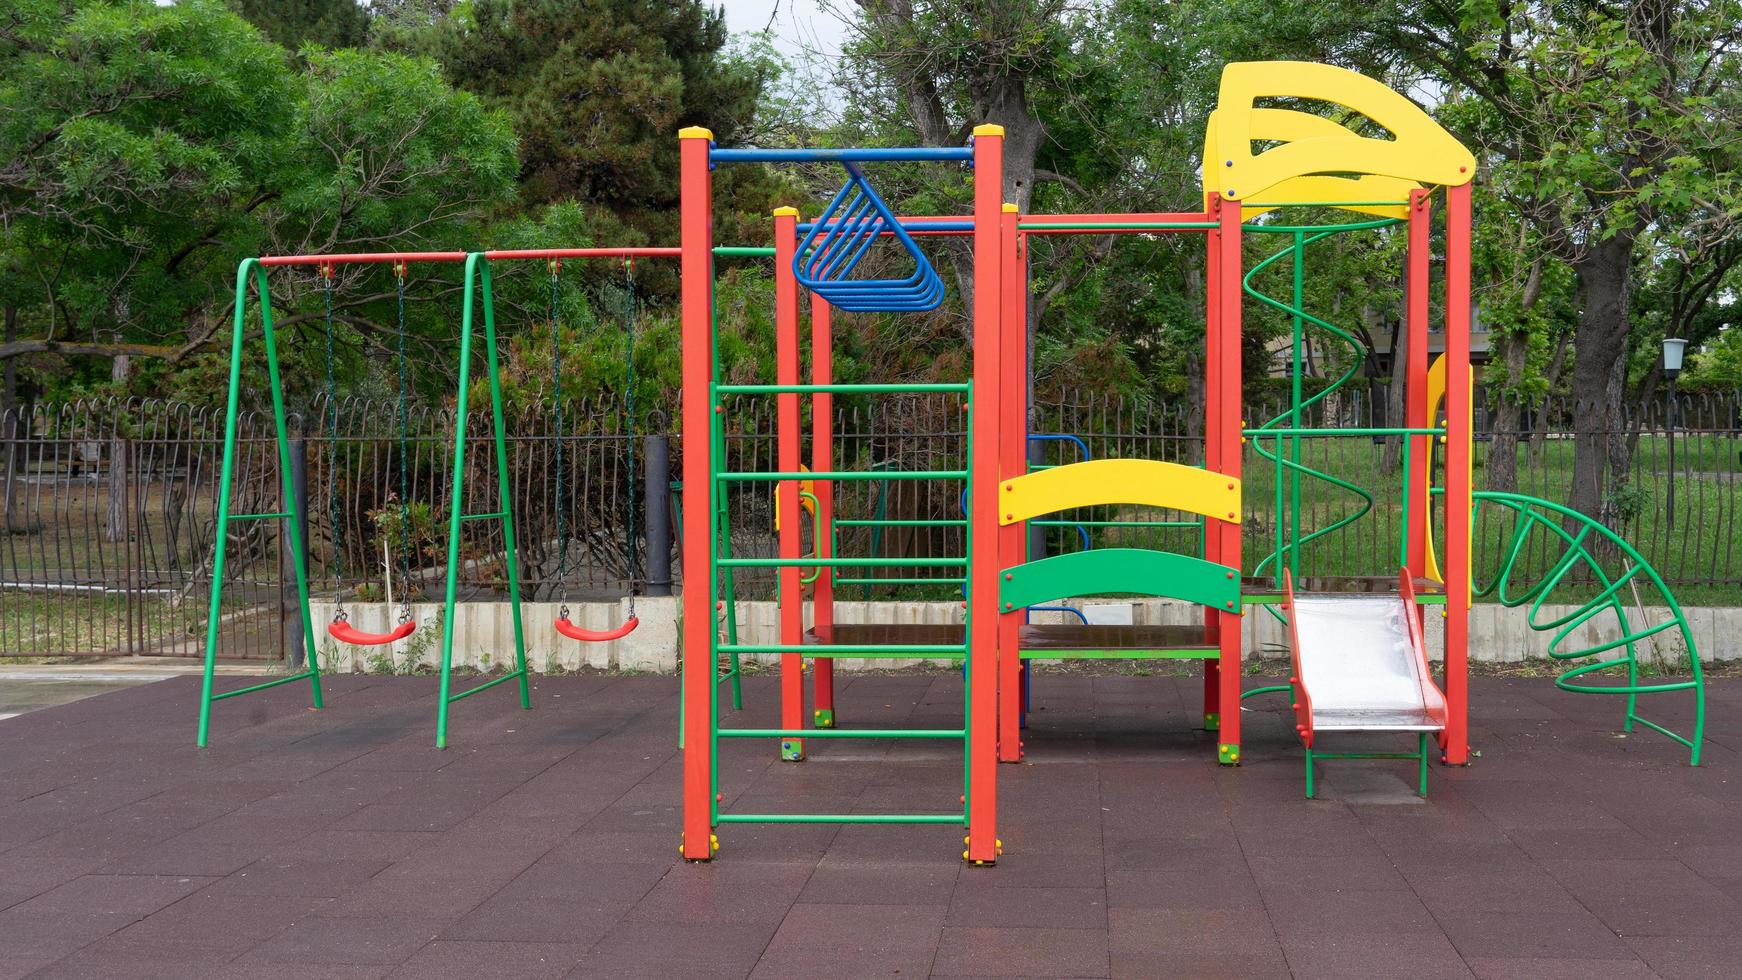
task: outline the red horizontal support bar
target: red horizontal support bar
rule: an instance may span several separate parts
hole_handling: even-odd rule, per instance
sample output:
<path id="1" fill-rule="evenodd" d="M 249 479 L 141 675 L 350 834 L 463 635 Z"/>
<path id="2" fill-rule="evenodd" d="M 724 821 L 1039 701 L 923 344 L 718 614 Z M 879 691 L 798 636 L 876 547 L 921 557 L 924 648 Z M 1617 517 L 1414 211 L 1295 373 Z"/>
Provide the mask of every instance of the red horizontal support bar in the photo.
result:
<path id="1" fill-rule="evenodd" d="M 500 260 L 582 258 L 677 258 L 681 256 L 681 247 L 630 247 L 608 248 L 571 248 L 504 250 L 488 250 L 483 253 L 485 258 L 493 261 Z"/>
<path id="2" fill-rule="evenodd" d="M 1177 223 L 1214 222 L 1216 217 L 1206 212 L 1182 212 L 1174 213 L 1162 212 L 1158 213 L 1063 214 L 1024 214 L 1019 218 L 1023 223 L 1070 224 L 1095 223 Z"/>
<path id="3" fill-rule="evenodd" d="M 327 264 L 364 264 L 446 262 L 463 262 L 467 256 L 467 252 L 378 252 L 374 253 L 346 253 L 326 255 L 307 255 L 263 256 L 258 259 L 261 265 L 270 267 L 287 266 L 317 266 Z"/>

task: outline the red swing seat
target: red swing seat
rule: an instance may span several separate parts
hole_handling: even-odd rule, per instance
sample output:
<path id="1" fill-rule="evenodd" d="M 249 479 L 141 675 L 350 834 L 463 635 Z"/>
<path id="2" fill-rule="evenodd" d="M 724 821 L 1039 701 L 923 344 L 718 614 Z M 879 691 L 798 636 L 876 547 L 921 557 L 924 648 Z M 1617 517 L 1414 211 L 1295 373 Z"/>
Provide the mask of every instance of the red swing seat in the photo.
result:
<path id="1" fill-rule="evenodd" d="M 565 616 L 558 616 L 554 622 L 555 629 L 563 636 L 580 641 L 591 642 L 602 642 L 622 638 L 635 630 L 639 624 L 639 618 L 632 616 L 620 625 L 612 629 L 603 631 L 589 630 L 575 625 Z"/>
<path id="2" fill-rule="evenodd" d="M 338 620 L 329 624 L 328 631 L 335 639 L 350 644 L 368 646 L 388 644 L 403 639 L 411 634 L 416 629 L 416 622 L 409 620 L 400 623 L 389 633 L 369 633 L 358 630 L 347 620 Z"/>

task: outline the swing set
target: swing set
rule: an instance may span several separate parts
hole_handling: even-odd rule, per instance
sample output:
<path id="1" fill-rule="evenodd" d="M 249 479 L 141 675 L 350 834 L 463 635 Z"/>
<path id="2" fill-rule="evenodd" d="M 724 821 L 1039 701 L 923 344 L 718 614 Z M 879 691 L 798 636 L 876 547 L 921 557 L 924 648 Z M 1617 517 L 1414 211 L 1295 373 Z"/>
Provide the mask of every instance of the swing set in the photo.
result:
<path id="1" fill-rule="evenodd" d="M 269 285 L 269 270 L 286 267 L 314 268 L 320 281 L 324 302 L 327 463 L 329 468 L 335 611 L 326 633 L 335 641 L 356 646 L 383 647 L 407 640 L 420 628 L 411 604 L 411 493 L 409 411 L 410 386 L 405 304 L 412 265 L 463 264 L 463 285 L 443 611 L 438 625 L 440 644 L 436 746 L 446 747 L 451 703 L 510 681 L 517 681 L 522 709 L 531 707 L 519 578 L 519 554 L 514 533 L 492 279 L 492 262 L 538 260 L 549 268 L 554 383 L 561 380 L 558 296 L 563 259 L 617 259 L 625 264 L 625 384 L 633 389 L 634 258 L 678 258 L 678 248 L 638 247 L 272 256 L 244 259 L 237 272 L 225 423 L 197 742 L 207 746 L 214 702 L 307 680 L 313 709 L 323 708 L 321 659 L 312 620 L 305 532 L 307 514 L 292 485 L 289 426 Z M 344 266 L 390 264 L 395 281 L 397 371 L 399 570 L 404 589 L 396 624 L 384 631 L 367 631 L 352 623 L 344 605 L 343 524 L 336 474 L 339 455 L 334 299 L 337 271 Z M 222 621 L 228 527 L 232 522 L 286 520 L 300 612 L 304 667 L 296 673 L 236 689 L 215 691 L 219 627 Z M 514 669 L 466 689 L 453 691 L 453 643 L 462 529 L 473 521 L 499 521 L 514 635 Z M 251 312 L 257 312 L 266 366 L 283 506 L 277 512 L 232 513 L 243 363 L 262 354 L 245 349 Z M 465 513 L 464 475 L 473 345 L 480 318 L 483 325 L 486 373 L 491 403 L 491 440 L 497 473 L 495 510 Z M 580 642 L 606 642 L 628 636 L 640 623 L 634 614 L 636 523 L 632 491 L 626 494 L 630 586 L 628 619 L 610 630 L 589 630 L 573 624 L 565 601 L 552 626 L 559 635 Z M 561 481 L 565 433 L 559 384 L 553 384 L 558 482 L 559 590 L 567 592 L 568 566 L 564 511 L 569 501 Z M 631 437 L 627 477 L 632 489 L 636 465 Z M 633 435 L 633 394 L 628 395 L 626 431 Z"/>

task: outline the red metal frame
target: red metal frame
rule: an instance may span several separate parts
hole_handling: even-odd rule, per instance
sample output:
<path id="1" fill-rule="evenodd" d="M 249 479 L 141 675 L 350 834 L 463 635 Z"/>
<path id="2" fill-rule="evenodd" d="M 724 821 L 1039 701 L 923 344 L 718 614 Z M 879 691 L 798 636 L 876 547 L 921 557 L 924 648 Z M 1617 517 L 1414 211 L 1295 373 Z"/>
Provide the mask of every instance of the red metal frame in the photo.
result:
<path id="1" fill-rule="evenodd" d="M 1432 424 L 1426 413 L 1425 393 L 1429 358 L 1428 343 L 1432 215 L 1429 190 L 1417 189 L 1410 192 L 1407 232 L 1405 316 L 1405 427 L 1424 428 Z M 1432 508 L 1427 492 L 1432 451 L 1432 436 L 1410 436 L 1410 460 L 1405 491 L 1409 509 L 1406 551 L 1408 568 L 1418 576 L 1425 574 L 1426 535 Z"/>
<path id="2" fill-rule="evenodd" d="M 1020 217 L 1014 205 L 1005 204 L 1000 218 L 999 239 L 1002 266 L 1000 283 L 1001 399 L 997 412 L 1001 424 L 996 452 L 1001 476 L 1019 476 L 1027 471 L 1026 447 L 1028 424 L 1025 278 L 1018 224 Z M 999 717 L 998 756 L 1000 762 L 1018 762 L 1022 756 L 1020 724 L 1022 695 L 1020 648 L 1020 629 L 1025 611 L 1002 606 L 998 621 L 999 685 Z M 997 534 L 998 562 L 993 580 L 994 593 L 1001 570 L 1023 564 L 1027 522 L 1000 524 Z M 996 491 L 995 486 L 981 493 Z"/>
<path id="3" fill-rule="evenodd" d="M 711 319 L 712 269 L 711 188 L 708 155 L 711 139 L 705 130 L 687 130 L 680 139 L 680 189 L 682 372 L 684 397 L 681 408 L 682 472 L 688 512 L 698 516 L 682 539 L 680 548 L 685 577 L 682 626 L 683 694 L 684 713 L 682 855 L 691 860 L 711 860 L 713 806 L 712 713 L 716 710 L 712 634 L 715 622 L 715 568 L 712 555 L 714 488 L 711 476 L 711 438 L 713 335 Z"/>
<path id="4" fill-rule="evenodd" d="M 983 131 L 976 134 L 974 145 L 974 283 L 973 311 L 974 339 L 972 414 L 973 444 L 969 576 L 968 826 L 966 859 L 980 864 L 996 861 L 997 774 L 998 616 L 999 526 L 997 509 L 1002 358 L 1000 297 L 1002 247 L 1000 224 L 1002 210 L 1003 134 Z"/>
<path id="5" fill-rule="evenodd" d="M 1312 713 L 1310 695 L 1304 683 L 1296 618 L 1293 614 L 1296 602 L 1291 572 L 1285 566 L 1283 570 L 1285 603 L 1282 608 L 1288 612 L 1287 621 L 1291 670 L 1290 682 L 1291 707 L 1295 716 L 1297 734 L 1306 748 L 1311 749 L 1313 742 Z"/>
<path id="6" fill-rule="evenodd" d="M 811 298 L 811 371 L 813 384 L 829 384 L 832 380 L 832 339 L 831 308 L 826 300 L 813 294 Z M 834 468 L 832 445 L 832 393 L 820 392 L 811 395 L 812 419 L 812 472 L 831 472 Z M 829 638 L 834 622 L 833 593 L 834 569 L 822 565 L 813 587 L 812 622 L 819 637 Z M 823 559 L 833 557 L 833 498 L 831 482 L 818 480 L 813 485 L 820 534 L 814 544 L 815 555 Z M 813 660 L 813 706 L 818 715 L 834 723 L 834 683 L 831 658 Z"/>
<path id="7" fill-rule="evenodd" d="M 1471 470 L 1471 394 L 1470 339 L 1471 185 L 1465 184 L 1446 188 L 1445 277 L 1446 352 L 1446 423 L 1445 566 L 1446 606 L 1445 693 L 1448 705 L 1447 726 L 1443 735 L 1444 762 L 1454 765 L 1467 764 L 1469 755 L 1467 720 L 1468 697 L 1467 652 L 1470 596 Z"/>
<path id="8" fill-rule="evenodd" d="M 1210 403 L 1220 390 L 1220 368 L 1221 295 L 1223 284 L 1221 273 L 1221 232 L 1218 218 L 1218 227 L 1209 231 L 1206 237 L 1204 292 L 1205 296 L 1204 390 L 1206 398 L 1203 441 L 1204 464 L 1210 471 L 1220 471 L 1222 455 L 1220 415 Z M 1203 711 L 1206 730 L 1219 730 L 1221 716 L 1220 658 L 1203 660 Z M 1221 647 L 1220 614 L 1213 610 L 1204 609 L 1204 643 Z M 1204 559 L 1220 563 L 1221 539 L 1206 527 L 1204 539 Z M 1215 206 L 1220 207 L 1220 197 L 1212 196 Z"/>
<path id="9" fill-rule="evenodd" d="M 320 254 L 305 254 L 259 257 L 261 266 L 276 267 L 360 264 L 417 263 L 463 263 L 470 253 L 459 251 L 439 251 L 435 252 L 396 252 Z M 508 260 L 576 258 L 679 258 L 683 249 L 679 247 L 608 247 L 604 248 L 565 248 L 483 251 L 484 258 L 491 261 Z"/>
<path id="10" fill-rule="evenodd" d="M 1218 215 L 1217 250 L 1219 305 L 1215 341 L 1217 352 L 1212 414 L 1218 417 L 1215 441 L 1221 445 L 1213 470 L 1238 480 L 1242 472 L 1242 438 L 1243 420 L 1241 331 L 1242 206 L 1236 201 L 1223 201 L 1218 197 L 1212 200 L 1212 211 Z M 1217 610 L 1219 662 L 1218 669 L 1219 717 L 1218 760 L 1226 765 L 1239 763 L 1241 732 L 1240 699 L 1242 644 L 1240 615 L 1230 610 Z M 1242 542 L 1238 513 L 1230 513 L 1226 519 L 1211 521 L 1208 532 L 1220 541 L 1215 561 L 1237 570 L 1242 568 Z"/>
<path id="11" fill-rule="evenodd" d="M 779 208 L 774 215 L 775 327 L 775 368 L 777 385 L 795 385 L 799 382 L 798 285 L 792 268 L 797 246 L 797 210 L 790 208 Z M 779 642 L 784 645 L 799 645 L 803 638 L 802 569 L 794 565 L 781 566 L 778 573 Z M 799 394 L 795 393 L 776 394 L 776 444 L 778 469 L 790 473 L 800 470 Z M 801 556 L 802 528 L 798 482 L 785 479 L 777 484 L 775 505 L 779 516 L 778 553 L 782 559 L 797 559 Z M 803 728 L 803 656 L 797 653 L 781 653 L 781 728 L 792 730 Z M 789 761 L 803 760 L 803 739 L 782 738 L 781 757 Z"/>

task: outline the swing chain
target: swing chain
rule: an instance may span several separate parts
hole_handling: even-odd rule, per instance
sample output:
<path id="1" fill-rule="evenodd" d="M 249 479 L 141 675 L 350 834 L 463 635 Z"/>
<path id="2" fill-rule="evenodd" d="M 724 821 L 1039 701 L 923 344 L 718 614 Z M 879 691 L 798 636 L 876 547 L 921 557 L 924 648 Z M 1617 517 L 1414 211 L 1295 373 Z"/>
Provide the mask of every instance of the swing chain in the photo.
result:
<path id="1" fill-rule="evenodd" d="M 565 508 L 564 421 L 561 393 L 561 344 L 559 324 L 559 290 L 560 260 L 554 258 L 549 261 L 549 294 L 548 317 L 552 338 L 552 406 L 554 418 L 554 458 L 556 474 L 555 499 L 559 562 L 557 577 L 559 596 L 562 600 L 558 618 L 563 621 L 569 619 L 570 611 L 566 602 L 568 542 L 565 523 Z"/>
<path id="2" fill-rule="evenodd" d="M 393 263 L 396 278 L 398 383 L 399 460 L 401 519 L 401 567 L 402 599 L 398 623 L 403 624 L 412 621 L 411 584 L 411 512 L 409 502 L 409 450 L 405 296 L 407 264 L 402 261 Z"/>
<path id="3" fill-rule="evenodd" d="M 628 617 L 635 618 L 635 599 L 640 590 L 640 578 L 637 573 L 638 550 L 636 536 L 637 532 L 635 516 L 635 485 L 636 473 L 634 395 L 635 371 L 634 364 L 635 288 L 632 257 L 624 261 L 625 275 L 625 406 L 627 445 L 627 478 L 625 492 L 625 506 L 627 522 Z"/>
<path id="4" fill-rule="evenodd" d="M 331 524 L 331 544 L 333 559 L 335 614 L 332 622 L 341 623 L 349 621 L 344 606 L 343 526 L 338 483 L 338 411 L 336 389 L 333 292 L 334 284 L 334 268 L 331 262 L 321 262 L 317 268 L 322 284 L 324 301 L 325 377 L 329 425 L 327 479 L 329 490 L 329 517 Z"/>

